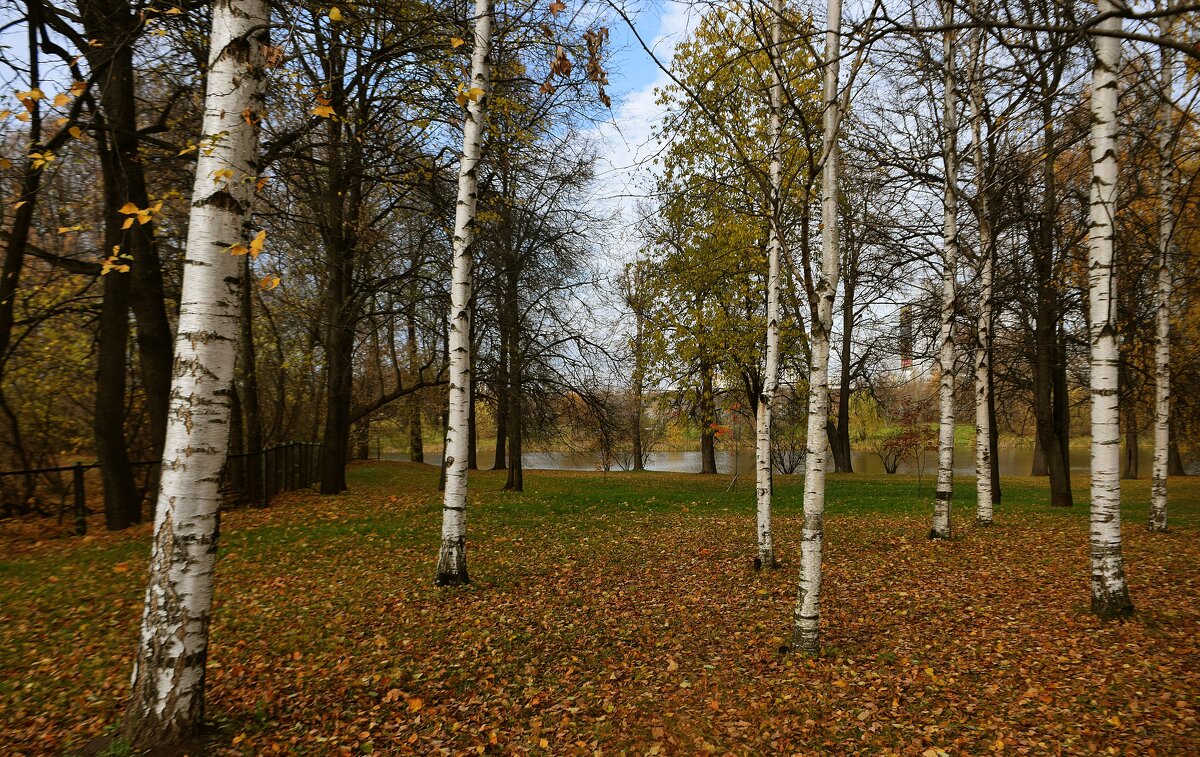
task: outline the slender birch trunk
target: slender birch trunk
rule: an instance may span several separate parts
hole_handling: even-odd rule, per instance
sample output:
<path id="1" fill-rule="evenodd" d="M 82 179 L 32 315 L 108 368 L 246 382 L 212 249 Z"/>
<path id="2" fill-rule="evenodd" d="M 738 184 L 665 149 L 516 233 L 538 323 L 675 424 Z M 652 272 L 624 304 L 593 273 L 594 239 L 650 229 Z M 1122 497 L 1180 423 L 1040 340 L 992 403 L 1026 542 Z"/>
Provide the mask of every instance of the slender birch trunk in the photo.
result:
<path id="1" fill-rule="evenodd" d="M 782 64 L 780 54 L 783 6 L 782 0 L 773 0 L 772 10 L 770 59 L 772 70 L 772 82 L 770 91 L 771 109 L 769 128 L 770 151 L 770 223 L 768 251 L 767 311 L 766 346 L 764 380 L 757 407 L 756 440 L 756 486 L 758 553 L 754 568 L 777 566 L 774 554 L 771 526 L 771 513 L 773 489 L 771 452 L 772 414 L 779 381 L 779 349 L 780 333 L 779 318 L 780 258 L 782 239 L 780 224 L 782 205 Z"/>
<path id="2" fill-rule="evenodd" d="M 1154 455 L 1153 460 L 1150 511 L 1148 527 L 1150 531 L 1167 531 L 1167 481 L 1169 473 L 1170 441 L 1169 427 L 1170 405 L 1170 303 L 1172 292 L 1171 256 L 1175 221 L 1174 208 L 1174 167 L 1171 152 L 1171 129 L 1173 118 L 1174 53 L 1170 48 L 1161 47 L 1161 76 L 1162 98 L 1158 146 L 1160 157 L 1159 260 L 1156 297 Z M 1161 35 L 1171 35 L 1171 24 L 1163 19 L 1160 23 Z"/>
<path id="3" fill-rule="evenodd" d="M 257 166 L 258 114 L 263 111 L 264 51 L 269 42 L 269 5 L 263 0 L 217 0 L 214 4 L 203 131 L 213 139 L 213 149 L 199 153 L 191 209 L 164 457 L 144 612 L 123 731 L 135 749 L 164 746 L 191 736 L 202 723 L 208 631 L 213 594 L 222 469 L 226 465 L 230 406 L 239 331 L 241 268 L 230 248 L 247 240 Z"/>
<path id="4" fill-rule="evenodd" d="M 444 452 L 445 480 L 441 547 L 437 566 L 436 583 L 440 585 L 461 585 L 469 582 L 465 553 L 469 414 L 471 374 L 471 304 L 473 291 L 471 247 L 474 239 L 477 196 L 477 166 L 481 157 L 487 101 L 490 89 L 489 60 L 492 42 L 492 0 L 476 0 L 470 87 L 467 91 L 462 157 L 460 164 L 453 245 L 451 308 L 449 318 L 449 414 Z"/>
<path id="5" fill-rule="evenodd" d="M 992 237 L 988 182 L 983 145 L 983 84 L 982 75 L 984 34 L 982 28 L 976 30 L 972 39 L 970 96 L 973 162 L 974 162 L 979 235 L 980 295 L 977 323 L 977 344 L 975 352 L 976 468 L 977 507 L 975 524 L 979 526 L 990 526 L 993 521 L 992 461 L 990 358 L 993 310 L 994 249 Z M 977 3 L 972 3 L 972 14 L 977 15 Z"/>
<path id="6" fill-rule="evenodd" d="M 840 172 L 837 138 L 840 120 L 838 89 L 841 49 L 841 0 L 828 0 L 823 67 L 823 165 L 822 188 L 822 263 L 819 277 L 815 283 L 810 344 L 810 382 L 805 474 L 804 515 L 801 548 L 801 565 L 797 602 L 793 615 L 792 647 L 797 650 L 815 654 L 819 647 L 820 598 L 825 494 L 825 472 L 828 442 L 825 432 L 829 408 L 828 367 L 834 303 L 839 274 L 840 259 L 838 225 L 838 203 Z"/>
<path id="7" fill-rule="evenodd" d="M 949 539 L 951 535 L 951 502 L 953 491 L 953 471 L 955 416 L 954 409 L 955 369 L 954 319 L 956 307 L 956 271 L 958 252 L 957 214 L 958 210 L 957 103 L 955 57 L 956 53 L 955 32 L 947 28 L 943 36 L 945 79 L 943 105 L 944 210 L 942 292 L 940 320 L 938 365 L 939 373 L 939 422 L 938 471 L 931 538 Z M 947 0 L 942 1 L 943 22 L 949 28 L 953 23 L 953 4 Z"/>
<path id="8" fill-rule="evenodd" d="M 1097 25 L 1098 36 L 1094 37 L 1095 61 L 1091 97 L 1091 154 L 1093 173 L 1091 184 L 1088 281 L 1089 285 L 1091 372 L 1091 413 L 1092 419 L 1090 540 L 1092 611 L 1103 618 L 1125 617 L 1134 612 L 1124 574 L 1121 546 L 1120 509 L 1120 473 L 1117 314 L 1117 298 L 1113 243 L 1118 165 L 1115 136 L 1121 44 L 1117 36 L 1123 27 L 1117 0 L 1097 0 L 1101 20 Z"/>

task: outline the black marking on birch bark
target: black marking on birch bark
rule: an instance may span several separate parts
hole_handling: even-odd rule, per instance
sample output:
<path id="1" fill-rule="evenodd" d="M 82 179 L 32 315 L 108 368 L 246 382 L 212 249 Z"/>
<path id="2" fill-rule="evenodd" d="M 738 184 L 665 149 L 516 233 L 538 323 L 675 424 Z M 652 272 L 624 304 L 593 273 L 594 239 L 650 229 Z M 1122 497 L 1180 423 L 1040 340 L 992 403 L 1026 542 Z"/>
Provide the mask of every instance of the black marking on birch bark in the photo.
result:
<path id="1" fill-rule="evenodd" d="M 196 330 L 184 332 L 178 336 L 188 339 L 194 345 L 200 343 L 207 344 L 212 342 L 233 341 L 231 337 L 224 336 L 221 333 L 209 330 Z"/>
<path id="2" fill-rule="evenodd" d="M 189 659 L 195 659 L 194 655 L 181 658 L 170 658 L 167 652 L 172 636 L 184 637 L 189 618 L 170 578 L 170 568 L 176 561 L 175 554 L 184 549 L 182 537 L 175 535 L 172 513 L 169 509 L 155 535 L 146 600 L 146 622 L 154 626 L 147 641 L 141 646 L 135 665 L 134 684 L 122 729 L 124 734 L 134 747 L 173 742 L 191 736 L 202 720 L 202 696 L 191 696 L 189 710 L 178 710 L 180 676 Z M 171 690 L 167 692 L 161 714 L 156 706 L 162 694 L 158 689 L 158 670 L 172 666 Z M 195 686 L 201 691 L 204 683 L 202 670 Z"/>
<path id="3" fill-rule="evenodd" d="M 1091 604 L 1091 611 L 1103 620 L 1124 620 L 1134 615 L 1135 609 L 1128 595 L 1127 586 L 1123 586 L 1121 590 L 1115 592 L 1104 591 L 1098 596 L 1094 591 Z"/>
<path id="4" fill-rule="evenodd" d="M 450 540 L 444 540 L 439 558 L 435 583 L 439 586 L 456 586 L 465 585 L 470 583 L 465 556 L 465 538 L 461 538 Z"/>
<path id="5" fill-rule="evenodd" d="M 935 498 L 939 501 L 951 501 L 952 497 L 952 491 L 940 491 L 940 490 L 935 493 Z"/>
<path id="6" fill-rule="evenodd" d="M 231 213 L 241 215 L 247 213 L 249 208 L 248 203 L 239 200 L 235 197 L 225 188 L 221 188 L 208 195 L 194 202 L 193 207 L 200 207 L 213 206 Z M 223 245 L 227 248 L 233 245 Z"/>

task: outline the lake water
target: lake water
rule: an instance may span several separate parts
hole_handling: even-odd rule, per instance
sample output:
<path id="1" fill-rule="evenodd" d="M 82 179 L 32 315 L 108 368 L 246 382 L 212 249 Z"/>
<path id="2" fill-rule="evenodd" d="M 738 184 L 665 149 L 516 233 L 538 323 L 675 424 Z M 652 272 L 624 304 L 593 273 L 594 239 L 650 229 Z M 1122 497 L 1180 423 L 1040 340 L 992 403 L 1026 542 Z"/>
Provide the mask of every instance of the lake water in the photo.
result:
<path id="1" fill-rule="evenodd" d="M 566 451 L 549 452 L 525 452 L 522 457 L 525 470 L 600 470 L 599 457 L 590 454 Z M 701 467 L 700 451 L 665 451 L 651 454 L 647 469 L 655 471 L 698 473 Z M 1027 476 L 1031 473 L 1033 453 L 1032 446 L 1001 447 L 999 451 L 1000 473 L 1004 476 Z M 871 451 L 852 451 L 852 463 L 856 473 L 885 474 L 881 459 Z M 974 476 L 974 449 L 960 447 L 955 450 L 955 475 L 960 476 Z M 1089 465 L 1090 451 L 1086 448 L 1071 449 L 1072 471 L 1087 472 Z M 753 449 L 738 454 L 737 465 L 741 475 L 752 475 L 754 468 Z M 1149 478 L 1153 457 L 1153 449 L 1147 446 L 1140 449 L 1139 462 L 1141 475 Z M 731 451 L 717 451 L 718 471 L 723 474 L 732 473 L 733 457 Z M 936 475 L 936 453 L 928 452 L 923 463 L 923 474 Z M 494 459 L 493 454 L 480 450 L 478 462 L 481 468 L 490 468 Z M 919 467 L 909 460 L 899 466 L 897 473 L 917 474 Z M 407 454 L 395 452 L 383 452 L 383 459 L 408 461 Z M 441 453 L 425 453 L 426 464 L 441 465 Z"/>

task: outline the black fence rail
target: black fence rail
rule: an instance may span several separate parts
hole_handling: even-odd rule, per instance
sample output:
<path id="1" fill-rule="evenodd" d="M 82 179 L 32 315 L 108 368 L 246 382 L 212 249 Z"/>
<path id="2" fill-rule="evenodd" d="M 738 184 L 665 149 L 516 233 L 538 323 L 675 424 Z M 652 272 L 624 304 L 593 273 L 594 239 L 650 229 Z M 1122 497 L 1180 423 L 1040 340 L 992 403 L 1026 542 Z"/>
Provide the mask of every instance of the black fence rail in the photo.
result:
<path id="1" fill-rule="evenodd" d="M 279 493 L 306 488 L 319 481 L 322 456 L 322 444 L 290 442 L 259 451 L 228 456 L 221 485 L 228 501 L 266 506 Z M 89 478 L 93 492 L 102 485 L 93 471 L 99 472 L 99 464 L 76 463 L 70 466 L 0 472 L 0 481 L 11 476 L 43 481 L 43 490 L 59 499 L 58 515 L 60 522 L 69 511 L 74 519 L 75 533 L 85 535 L 87 528 Z M 135 471 L 144 470 L 149 474 L 152 467 L 160 465 L 159 461 L 137 461 L 130 464 Z M 47 516 L 54 515 L 40 506 L 33 508 Z"/>

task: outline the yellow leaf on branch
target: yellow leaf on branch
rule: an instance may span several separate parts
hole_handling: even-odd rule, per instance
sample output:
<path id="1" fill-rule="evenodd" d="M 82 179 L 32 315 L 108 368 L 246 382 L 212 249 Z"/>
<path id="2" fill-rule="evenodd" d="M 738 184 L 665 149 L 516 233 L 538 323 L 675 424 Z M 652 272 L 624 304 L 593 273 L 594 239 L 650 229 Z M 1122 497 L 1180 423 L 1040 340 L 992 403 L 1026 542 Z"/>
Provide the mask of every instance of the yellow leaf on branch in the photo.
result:
<path id="1" fill-rule="evenodd" d="M 261 229 L 250 243 L 249 247 L 249 251 L 252 257 L 257 257 L 262 251 L 265 241 L 267 232 Z"/>

